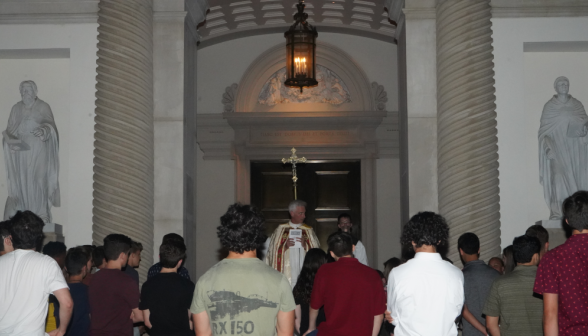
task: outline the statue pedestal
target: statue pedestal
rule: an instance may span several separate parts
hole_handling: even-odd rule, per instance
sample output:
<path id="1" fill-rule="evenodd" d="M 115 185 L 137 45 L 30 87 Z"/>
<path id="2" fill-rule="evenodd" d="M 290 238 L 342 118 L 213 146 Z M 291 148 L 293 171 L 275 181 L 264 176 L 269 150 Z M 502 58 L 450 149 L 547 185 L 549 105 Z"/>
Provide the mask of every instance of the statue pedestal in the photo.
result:
<path id="1" fill-rule="evenodd" d="M 47 244 L 48 242 L 53 241 L 64 242 L 64 239 L 62 225 L 54 223 L 45 223 L 43 230 L 45 237 L 43 243 L 43 245 Z"/>
<path id="2" fill-rule="evenodd" d="M 561 220 L 542 220 L 535 223 L 537 225 L 541 225 L 548 231 L 549 235 L 549 249 L 552 249 L 564 243 L 567 239 L 568 235 Z"/>

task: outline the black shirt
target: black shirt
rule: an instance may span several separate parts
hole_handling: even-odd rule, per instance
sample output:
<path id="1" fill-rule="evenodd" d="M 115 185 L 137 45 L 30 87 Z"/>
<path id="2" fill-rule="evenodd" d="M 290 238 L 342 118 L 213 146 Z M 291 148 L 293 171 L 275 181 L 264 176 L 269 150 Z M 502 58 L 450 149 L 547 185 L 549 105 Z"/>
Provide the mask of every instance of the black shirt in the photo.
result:
<path id="1" fill-rule="evenodd" d="M 149 309 L 150 313 L 149 320 L 152 326 L 150 336 L 164 335 L 175 336 L 193 335 L 195 333 L 190 330 L 188 311 L 190 307 L 195 287 L 194 283 L 182 277 L 176 273 L 159 273 L 148 280 L 143 285 L 141 293 L 141 300 L 139 308 L 143 310 Z"/>
<path id="2" fill-rule="evenodd" d="M 300 330 L 300 335 L 303 335 L 308 330 L 309 326 L 309 303 L 300 302 L 295 299 L 295 301 L 296 305 L 300 305 L 301 309 L 301 317 Z M 326 321 L 326 318 L 323 307 L 321 307 L 318 314 L 316 324 L 317 329 L 318 327 L 322 322 Z"/>

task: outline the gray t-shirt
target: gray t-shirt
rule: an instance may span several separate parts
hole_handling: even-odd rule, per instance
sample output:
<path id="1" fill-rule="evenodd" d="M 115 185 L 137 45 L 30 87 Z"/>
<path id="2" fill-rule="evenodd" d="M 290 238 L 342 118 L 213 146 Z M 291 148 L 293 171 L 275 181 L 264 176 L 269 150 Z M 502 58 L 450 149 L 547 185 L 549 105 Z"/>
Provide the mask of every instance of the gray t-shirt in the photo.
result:
<path id="1" fill-rule="evenodd" d="M 481 260 L 475 260 L 467 263 L 463 269 L 464 281 L 465 304 L 470 312 L 474 315 L 481 324 L 485 326 L 485 319 L 482 312 L 493 281 L 501 275 L 494 269 Z M 463 318 L 462 317 L 463 327 L 463 336 L 477 336 L 481 334 L 479 331 Z"/>
<path id="2" fill-rule="evenodd" d="M 294 310 L 295 304 L 290 285 L 286 277 L 256 258 L 247 258 L 243 259 L 225 259 L 219 262 L 203 275 L 197 282 L 190 310 L 194 315 L 206 311 L 210 319 L 213 335 L 274 335 L 276 331 L 276 324 L 278 311 L 288 312 Z"/>

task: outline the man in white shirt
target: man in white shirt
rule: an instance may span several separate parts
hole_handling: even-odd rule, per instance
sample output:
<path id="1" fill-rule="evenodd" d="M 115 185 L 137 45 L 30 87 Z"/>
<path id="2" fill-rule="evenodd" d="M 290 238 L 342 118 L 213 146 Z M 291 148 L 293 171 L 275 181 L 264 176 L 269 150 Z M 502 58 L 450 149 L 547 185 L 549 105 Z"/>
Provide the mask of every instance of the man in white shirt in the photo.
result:
<path id="1" fill-rule="evenodd" d="M 464 278 L 462 272 L 450 263 L 443 260 L 437 250 L 437 246 L 448 243 L 449 229 L 443 217 L 431 212 L 421 212 L 412 217 L 409 222 L 405 225 L 401 239 L 402 244 L 411 245 L 416 253 L 414 258 L 395 268 L 390 272 L 388 284 L 388 311 L 386 315 L 387 319 L 396 326 L 394 336 L 455 336 L 459 334 L 454 320 L 461 314 L 464 302 Z"/>
<path id="2" fill-rule="evenodd" d="M 60 305 L 60 327 L 49 333 L 50 336 L 61 336 L 65 334 L 72 314 L 73 303 L 68 286 L 63 276 L 62 271 L 54 259 L 35 251 L 35 247 L 42 243 L 44 222 L 31 211 L 18 211 L 9 221 L 12 244 L 15 250 L 0 257 L 0 336 L 44 336 L 49 294 L 55 295 Z"/>
<path id="3" fill-rule="evenodd" d="M 355 249 L 354 256 L 358 261 L 364 265 L 369 266 L 366 251 L 364 246 L 360 240 L 355 237 L 352 233 L 352 229 L 353 223 L 352 225 L 350 214 L 344 213 L 338 216 L 338 228 L 342 231 L 351 234 L 354 240 Z"/>

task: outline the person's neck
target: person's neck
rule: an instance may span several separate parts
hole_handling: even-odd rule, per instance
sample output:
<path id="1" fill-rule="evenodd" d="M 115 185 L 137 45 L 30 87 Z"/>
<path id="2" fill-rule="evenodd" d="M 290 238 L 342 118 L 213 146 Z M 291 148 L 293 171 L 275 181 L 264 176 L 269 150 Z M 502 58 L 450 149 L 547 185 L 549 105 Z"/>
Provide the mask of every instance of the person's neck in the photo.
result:
<path id="1" fill-rule="evenodd" d="M 70 274 L 68 283 L 81 283 L 83 279 L 83 277 L 80 273 L 80 275 L 71 275 Z"/>
<path id="2" fill-rule="evenodd" d="M 580 230 L 582 231 L 574 229 L 572 232 L 572 235 L 584 234 L 588 233 L 588 229 Z"/>
<path id="3" fill-rule="evenodd" d="M 427 253 L 437 253 L 437 251 L 436 246 L 432 245 L 423 245 L 420 247 L 414 247 L 415 253 L 420 253 L 418 252 Z"/>
<path id="4" fill-rule="evenodd" d="M 162 267 L 161 271 L 159 272 L 162 273 L 177 273 L 178 268 L 168 268 Z"/>
<path id="5" fill-rule="evenodd" d="M 241 254 L 233 251 L 229 251 L 229 254 L 226 259 L 238 259 L 253 258 L 257 258 L 257 254 L 256 250 L 251 250 L 253 251 L 246 251 Z"/>
<path id="6" fill-rule="evenodd" d="M 107 261 L 106 265 L 107 266 L 103 268 L 106 269 L 116 269 L 121 270 L 123 266 L 122 267 L 122 262 L 118 260 L 109 260 L 111 261 Z"/>
<path id="7" fill-rule="evenodd" d="M 477 254 L 471 255 L 463 253 L 462 258 L 465 263 L 470 263 L 468 262 L 479 260 L 479 256 Z"/>
<path id="8" fill-rule="evenodd" d="M 353 258 L 353 255 L 345 255 L 347 256 L 337 257 L 335 255 L 334 259 L 337 261 L 343 258 Z"/>

